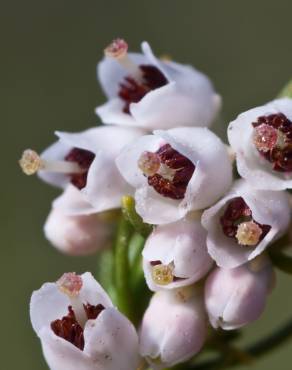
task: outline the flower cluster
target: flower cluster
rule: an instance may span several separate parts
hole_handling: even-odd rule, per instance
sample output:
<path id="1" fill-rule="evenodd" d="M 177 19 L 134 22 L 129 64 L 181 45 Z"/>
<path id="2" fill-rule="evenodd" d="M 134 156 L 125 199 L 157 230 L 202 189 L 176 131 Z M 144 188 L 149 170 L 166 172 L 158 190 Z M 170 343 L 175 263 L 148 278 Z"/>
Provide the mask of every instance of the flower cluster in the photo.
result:
<path id="1" fill-rule="evenodd" d="M 59 139 L 41 154 L 29 149 L 24 152 L 19 164 L 27 175 L 36 174 L 43 180 L 64 190 L 54 202 L 44 227 L 46 238 L 62 252 L 73 255 L 85 255 L 99 251 L 100 260 L 106 252 L 117 266 L 116 284 L 108 287 L 114 303 L 137 324 L 137 330 L 125 315 L 119 312 L 103 289 L 90 274 L 65 273 L 56 283 L 47 283 L 32 295 L 30 312 L 33 328 L 41 340 L 45 357 L 51 370 L 111 370 L 130 370 L 143 369 L 146 362 L 154 369 L 162 369 L 189 360 L 201 350 L 209 335 L 215 336 L 217 332 L 208 330 L 208 326 L 225 330 L 237 329 L 258 319 L 264 310 L 268 296 L 275 285 L 273 261 L 267 251 L 287 233 L 290 222 L 290 205 L 288 189 L 292 189 L 292 99 L 282 98 L 240 114 L 228 127 L 229 148 L 209 128 L 220 111 L 221 99 L 206 76 L 192 67 L 155 57 L 148 43 L 142 43 L 142 53 L 128 53 L 128 45 L 123 39 L 116 39 L 106 48 L 104 58 L 97 66 L 98 77 L 108 101 L 95 110 L 104 124 L 78 133 L 55 132 Z M 118 301 L 122 293 L 124 302 L 131 306 L 131 294 L 136 295 L 141 271 L 150 291 L 154 292 L 141 317 L 131 316 Z M 127 251 L 120 262 L 121 251 L 110 249 L 110 243 L 119 218 L 131 226 L 121 240 Z M 121 209 L 124 196 L 135 200 L 135 209 Z M 99 265 L 102 274 L 111 267 L 103 259 Z M 130 286 L 130 295 L 125 297 L 125 286 Z M 234 159 L 240 177 L 234 175 Z M 143 247 L 133 249 L 136 240 Z"/>

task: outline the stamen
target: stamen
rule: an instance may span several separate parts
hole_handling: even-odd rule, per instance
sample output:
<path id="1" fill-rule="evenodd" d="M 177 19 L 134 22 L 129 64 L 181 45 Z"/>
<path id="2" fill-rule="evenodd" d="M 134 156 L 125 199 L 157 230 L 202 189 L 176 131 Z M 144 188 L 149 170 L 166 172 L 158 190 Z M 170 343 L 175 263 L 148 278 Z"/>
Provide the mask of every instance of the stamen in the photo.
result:
<path id="1" fill-rule="evenodd" d="M 283 113 L 278 113 L 265 116 L 258 117 L 257 121 L 252 123 L 254 130 L 253 141 L 257 150 L 258 150 L 259 154 L 272 164 L 273 170 L 281 172 L 292 172 L 292 123 Z"/>
<path id="2" fill-rule="evenodd" d="M 249 222 L 244 222 L 239 225 L 237 230 L 236 237 L 237 240 L 240 245 L 250 246 L 254 246 L 257 245 L 260 240 L 260 238 L 262 234 L 262 230 L 258 224 L 253 221 L 247 221 Z"/>
<path id="3" fill-rule="evenodd" d="M 82 278 L 74 273 L 65 273 L 56 283 L 60 291 L 68 296 L 76 318 L 80 326 L 83 328 L 87 320 L 86 312 L 85 312 L 83 304 L 79 297 L 79 294 L 83 284 Z"/>
<path id="4" fill-rule="evenodd" d="M 148 184 L 154 188 L 160 195 L 173 199 L 183 199 L 189 182 L 195 170 L 195 165 L 187 158 L 172 148 L 170 144 L 165 144 L 154 153 L 148 152 L 143 152 L 138 161 L 138 166 L 146 177 L 148 178 Z"/>
<path id="5" fill-rule="evenodd" d="M 248 246 L 256 246 L 267 234 L 270 231 L 271 227 L 270 225 L 260 224 L 253 219 L 251 210 L 245 202 L 242 197 L 235 197 L 229 201 L 220 220 L 221 225 L 223 233 L 228 237 L 236 240 L 238 244 Z"/>
<path id="6" fill-rule="evenodd" d="M 126 41 L 122 39 L 119 38 L 114 40 L 113 39 L 112 43 L 105 48 L 104 52 L 106 56 L 114 59 L 122 65 L 125 69 L 129 71 L 132 77 L 138 82 L 142 82 L 143 80 L 143 73 L 139 67 L 139 66 L 134 63 L 129 57 L 127 52 L 128 50 L 128 45 Z"/>
<path id="7" fill-rule="evenodd" d="M 48 161 L 41 158 L 38 153 L 30 149 L 28 149 L 23 152 L 22 158 L 19 161 L 20 166 L 26 175 L 32 175 L 36 173 L 40 170 L 50 172 L 54 172 L 67 174 L 76 173 L 83 173 L 84 171 L 76 162 L 62 161 Z"/>
<path id="8" fill-rule="evenodd" d="M 173 273 L 172 275 L 173 269 L 173 264 L 166 265 L 160 264 L 152 266 L 152 278 L 154 282 L 158 285 L 167 285 L 173 282 L 174 278 Z"/>

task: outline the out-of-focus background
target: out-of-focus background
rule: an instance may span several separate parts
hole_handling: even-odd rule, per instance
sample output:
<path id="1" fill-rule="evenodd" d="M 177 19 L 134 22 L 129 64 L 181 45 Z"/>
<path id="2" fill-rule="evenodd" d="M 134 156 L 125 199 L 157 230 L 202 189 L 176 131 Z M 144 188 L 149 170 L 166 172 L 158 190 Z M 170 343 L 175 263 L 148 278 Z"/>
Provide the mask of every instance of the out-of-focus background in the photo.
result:
<path id="1" fill-rule="evenodd" d="M 4 370 L 45 370 L 46 366 L 41 354 L 40 344 L 31 328 L 28 311 L 31 292 L 44 282 L 56 280 L 64 271 L 94 271 L 96 262 L 94 257 L 86 258 L 71 258 L 61 255 L 44 239 L 42 228 L 52 200 L 59 192 L 42 183 L 35 177 L 25 177 L 18 168 L 17 161 L 23 149 L 29 147 L 41 150 L 54 140 L 53 130 L 78 131 L 99 123 L 93 109 L 105 100 L 96 79 L 96 63 L 102 56 L 102 50 L 113 38 L 120 36 L 127 39 L 132 50 L 138 50 L 141 40 L 149 40 L 157 55 L 170 54 L 175 60 L 192 64 L 209 75 L 223 97 L 224 107 L 223 113 L 226 124 L 240 112 L 272 99 L 292 75 L 291 19 L 292 9 L 292 0 L 259 0 L 255 1 L 213 0 L 151 0 L 143 1 L 85 0 L 11 0 L 1 2 L 0 21 L 1 56 L 0 60 L 1 184 L 0 201 L 1 217 L 1 316 L 1 350 L 0 367 Z M 291 277 L 278 274 L 278 286 L 269 302 L 264 318 L 247 329 L 248 341 L 269 332 L 292 313 Z M 292 341 L 278 351 L 252 365 L 249 369 L 260 370 L 290 370 L 292 360 Z M 242 370 L 249 368 L 243 365 Z"/>

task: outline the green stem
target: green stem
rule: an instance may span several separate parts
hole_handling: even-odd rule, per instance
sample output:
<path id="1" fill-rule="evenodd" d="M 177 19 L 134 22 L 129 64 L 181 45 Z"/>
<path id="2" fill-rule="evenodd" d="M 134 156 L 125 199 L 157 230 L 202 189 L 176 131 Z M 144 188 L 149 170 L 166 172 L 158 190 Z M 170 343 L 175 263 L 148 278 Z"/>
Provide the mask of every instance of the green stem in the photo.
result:
<path id="1" fill-rule="evenodd" d="M 133 305 L 131 304 L 132 294 L 131 296 L 129 273 L 130 275 L 129 266 L 128 251 L 129 245 L 129 241 L 133 231 L 131 224 L 122 216 L 121 217 L 118 227 L 115 248 L 115 258 L 114 262 L 115 274 L 115 283 L 117 303 L 119 310 L 122 312 L 130 319 L 132 318 L 132 311 Z"/>
<path id="2" fill-rule="evenodd" d="M 292 318 L 287 323 L 282 326 L 275 332 L 265 338 L 261 339 L 255 343 L 248 346 L 241 351 L 255 360 L 272 351 L 276 349 L 290 339 L 292 339 Z M 183 368 L 185 370 L 216 370 L 225 365 L 225 367 L 237 366 L 242 364 L 239 357 L 236 356 L 231 360 L 226 363 L 226 355 L 221 355 L 214 359 L 203 362 L 196 365 L 191 365 L 185 364 Z"/>

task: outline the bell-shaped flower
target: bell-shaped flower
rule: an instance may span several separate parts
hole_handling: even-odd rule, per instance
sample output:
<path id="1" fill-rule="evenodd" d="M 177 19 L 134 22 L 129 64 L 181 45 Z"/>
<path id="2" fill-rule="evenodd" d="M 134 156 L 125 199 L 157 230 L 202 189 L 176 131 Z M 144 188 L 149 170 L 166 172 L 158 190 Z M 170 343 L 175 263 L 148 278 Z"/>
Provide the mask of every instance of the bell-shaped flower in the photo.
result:
<path id="1" fill-rule="evenodd" d="M 292 99 L 286 98 L 282 98 L 273 101 L 263 106 L 252 109 L 239 115 L 228 127 L 228 137 L 230 144 L 236 155 L 238 172 L 244 178 L 255 188 L 267 190 L 282 190 L 292 188 Z"/>
<path id="2" fill-rule="evenodd" d="M 281 236 L 287 229 L 290 219 L 290 211 L 288 199 L 288 195 L 284 192 L 257 190 L 253 188 L 244 180 L 237 180 L 228 194 L 212 207 L 204 212 L 202 218 L 202 225 L 207 229 L 207 243 L 208 251 L 211 256 L 216 262 L 218 266 L 226 268 L 234 268 L 243 264 L 253 259 L 265 250 L 270 244 Z"/>
<path id="3" fill-rule="evenodd" d="M 88 203 L 84 199 L 81 193 L 72 185 L 68 185 L 62 195 L 55 200 L 44 227 L 45 236 L 54 246 L 62 252 L 71 255 L 87 255 L 105 248 L 109 245 L 113 227 L 108 217 L 107 213 L 97 213 L 95 209 Z"/>
<path id="4" fill-rule="evenodd" d="M 79 189 L 89 203 L 99 212 L 119 207 L 121 196 L 132 191 L 120 175 L 115 164 L 115 159 L 123 147 L 139 137 L 143 133 L 139 129 L 108 126 L 92 128 L 79 133 L 75 133 L 55 132 L 59 140 L 48 148 L 39 156 L 35 151 L 29 150 L 24 151 L 20 164 L 24 172 L 29 175 L 38 172 L 39 176 L 45 181 L 53 185 L 64 188 L 70 183 Z"/>
<path id="5" fill-rule="evenodd" d="M 79 276 L 73 273 L 66 273 L 55 283 L 46 283 L 39 290 L 34 292 L 31 299 L 30 310 L 32 325 L 41 341 L 44 355 L 51 370 L 136 370 L 139 362 L 138 345 L 138 336 L 133 326 L 126 317 L 121 314 L 112 304 L 108 296 L 89 272 Z"/>
<path id="6" fill-rule="evenodd" d="M 232 180 L 232 168 L 226 148 L 219 138 L 206 128 L 192 127 L 181 127 L 164 131 L 162 130 L 154 131 L 153 135 L 142 136 L 123 150 L 116 160 L 117 165 L 121 173 L 127 182 L 137 189 L 135 195 L 136 209 L 145 222 L 155 224 L 161 224 L 173 222 L 182 218 L 190 211 L 202 209 L 211 205 L 230 188 Z"/>
<path id="7" fill-rule="evenodd" d="M 200 219 L 193 219 L 185 219 L 169 224 L 157 226 L 147 240 L 143 252 L 143 267 L 146 280 L 148 286 L 152 291 L 156 291 L 164 289 L 172 289 L 190 285 L 204 277 L 211 267 L 213 262 L 207 251 L 206 240 L 206 231 L 201 224 Z"/>
<path id="8" fill-rule="evenodd" d="M 128 53 L 128 44 L 123 39 L 117 39 L 105 49 L 105 57 L 98 65 L 98 78 L 109 101 L 103 105 L 96 108 L 96 112 L 104 123 L 142 127 L 150 130 L 157 129 L 168 129 L 178 126 L 178 121 L 187 126 L 209 126 L 214 119 L 221 105 L 221 100 L 219 95 L 215 93 L 212 83 L 205 75 L 188 65 L 184 65 L 169 61 L 157 59 L 153 54 L 148 42 L 142 42 L 142 54 L 134 53 Z"/>
<path id="9" fill-rule="evenodd" d="M 275 284 L 275 275 L 271 264 L 267 257 L 262 255 L 242 266 L 232 269 L 217 268 L 208 276 L 205 287 L 205 303 L 211 324 L 215 328 L 221 328 L 225 330 L 232 330 L 241 327 L 258 319 L 265 309 L 266 301 L 268 296 Z"/>
<path id="10" fill-rule="evenodd" d="M 202 294 L 193 290 L 193 288 L 189 287 L 171 291 L 161 291 L 154 294 L 146 311 L 143 318 L 140 333 L 140 353 L 149 363 L 151 367 L 156 370 L 167 368 L 181 362 L 185 362 L 200 351 L 205 341 L 207 332 L 207 319 L 204 307 Z"/>

